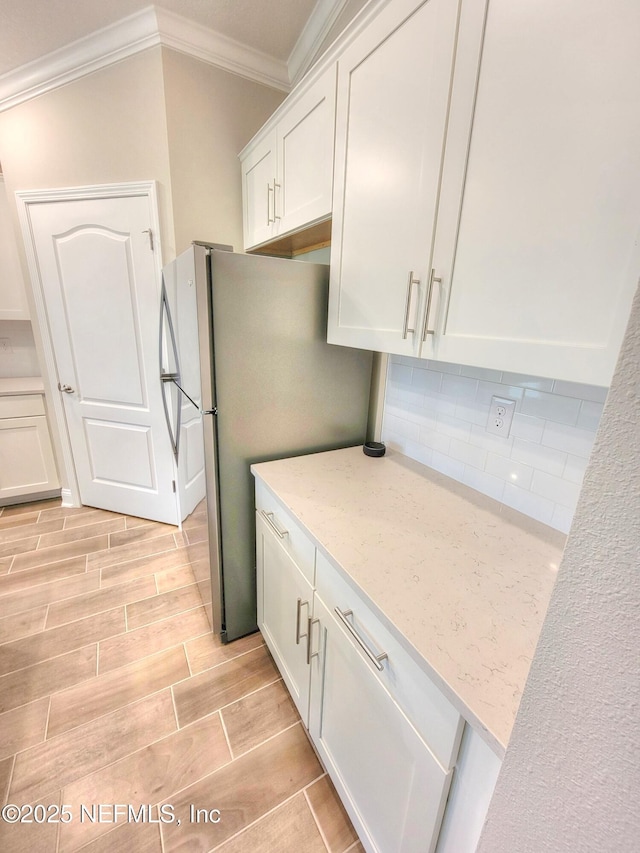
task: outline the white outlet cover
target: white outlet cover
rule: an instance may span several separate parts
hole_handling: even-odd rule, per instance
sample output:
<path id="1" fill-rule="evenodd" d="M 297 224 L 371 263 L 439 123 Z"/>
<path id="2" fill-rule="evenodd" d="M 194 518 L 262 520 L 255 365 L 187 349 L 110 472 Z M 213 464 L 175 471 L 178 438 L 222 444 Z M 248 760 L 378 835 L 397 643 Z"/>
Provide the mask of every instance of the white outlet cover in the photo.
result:
<path id="1" fill-rule="evenodd" d="M 490 409 L 486 427 L 486 431 L 492 434 L 507 438 L 510 432 L 516 401 L 510 398 L 505 398 L 493 395 L 491 400 Z"/>

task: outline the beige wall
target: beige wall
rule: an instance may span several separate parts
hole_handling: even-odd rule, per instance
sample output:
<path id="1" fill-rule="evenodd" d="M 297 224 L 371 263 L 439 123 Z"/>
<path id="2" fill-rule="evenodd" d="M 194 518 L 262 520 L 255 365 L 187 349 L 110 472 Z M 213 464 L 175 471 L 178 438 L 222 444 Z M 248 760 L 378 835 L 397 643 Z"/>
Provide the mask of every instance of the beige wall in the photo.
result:
<path id="1" fill-rule="evenodd" d="M 238 154 L 285 97 L 283 93 L 237 76 L 177 52 L 165 49 L 163 53 L 164 76 L 176 245 L 176 253 L 183 251 L 193 239 L 230 244 L 238 251 L 243 251 L 241 177 Z"/>
<path id="2" fill-rule="evenodd" d="M 51 188 L 155 179 L 158 183 L 159 204 L 165 250 L 173 244 L 169 163 L 160 48 L 154 48 L 15 107 L 0 114 L 0 157 L 8 193 L 12 195 L 17 190 Z"/>
<path id="3" fill-rule="evenodd" d="M 169 261 L 195 238 L 230 243 L 242 249 L 242 213 L 240 170 L 237 155 L 285 96 L 281 93 L 240 78 L 173 51 L 157 47 L 148 50 L 0 113 L 0 158 L 26 282 L 30 280 L 21 241 L 14 198 L 14 191 L 153 180 L 157 183 L 163 262 Z M 57 455 L 61 459 L 61 443 L 56 423 L 50 423 Z M 37 328 L 33 326 L 36 349 L 42 353 L 42 342 Z M 49 395 L 55 394 L 52 378 L 44 378 Z"/>

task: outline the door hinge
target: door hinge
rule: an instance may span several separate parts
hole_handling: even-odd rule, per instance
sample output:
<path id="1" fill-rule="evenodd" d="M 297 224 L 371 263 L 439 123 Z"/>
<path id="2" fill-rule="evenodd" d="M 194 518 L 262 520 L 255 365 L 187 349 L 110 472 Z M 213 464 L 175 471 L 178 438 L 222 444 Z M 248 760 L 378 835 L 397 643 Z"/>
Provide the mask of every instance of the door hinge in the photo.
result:
<path id="1" fill-rule="evenodd" d="M 172 480 L 172 490 L 174 494 L 176 491 L 176 481 L 174 480 Z"/>
<path id="2" fill-rule="evenodd" d="M 151 251 L 154 251 L 154 241 L 153 232 L 151 228 L 147 229 L 146 229 L 141 233 L 147 233 L 149 236 L 149 242 Z"/>

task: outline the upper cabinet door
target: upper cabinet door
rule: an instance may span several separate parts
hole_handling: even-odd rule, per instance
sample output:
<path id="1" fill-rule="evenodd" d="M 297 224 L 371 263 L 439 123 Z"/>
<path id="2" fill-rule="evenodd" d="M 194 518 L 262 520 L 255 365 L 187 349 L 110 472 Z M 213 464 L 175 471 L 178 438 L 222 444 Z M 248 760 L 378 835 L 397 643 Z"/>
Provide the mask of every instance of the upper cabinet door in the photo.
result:
<path id="1" fill-rule="evenodd" d="M 438 333 L 428 339 L 422 354 L 444 360 L 603 385 L 610 382 L 640 269 L 640 65 L 638 58 L 640 4 L 634 0 L 539 0 L 535 3 L 490 0 L 479 75 L 474 75 L 472 65 L 457 63 L 433 265 L 441 282 L 441 304 L 434 300 L 429 324 Z M 471 129 L 469 106 L 477 95 Z"/>
<path id="2" fill-rule="evenodd" d="M 334 65 L 286 111 L 277 125 L 277 147 L 278 177 L 275 196 L 275 212 L 279 236 L 311 224 L 330 215 L 332 202 L 336 72 Z"/>
<path id="3" fill-rule="evenodd" d="M 331 66 L 310 85 L 302 84 L 282 105 L 273 121 L 249 145 L 241 155 L 242 165 L 245 249 L 251 249 L 330 217 L 332 199 L 335 110 L 335 66 Z"/>
<path id="4" fill-rule="evenodd" d="M 328 342 L 408 355 L 419 354 L 421 335 L 421 317 L 425 305 L 440 180 L 459 7 L 459 0 L 399 0 L 388 5 L 344 52 L 338 62 L 338 77 L 330 300 Z"/>
<path id="5" fill-rule="evenodd" d="M 275 229 L 276 133 L 273 129 L 260 138 L 242 162 L 244 237 L 245 249 L 269 241 L 277 233 Z"/>
<path id="6" fill-rule="evenodd" d="M 10 217 L 9 204 L 3 179 L 0 175 L 0 320 L 28 320 L 30 316 L 28 308 L 23 277 L 19 257 L 15 234 Z"/>

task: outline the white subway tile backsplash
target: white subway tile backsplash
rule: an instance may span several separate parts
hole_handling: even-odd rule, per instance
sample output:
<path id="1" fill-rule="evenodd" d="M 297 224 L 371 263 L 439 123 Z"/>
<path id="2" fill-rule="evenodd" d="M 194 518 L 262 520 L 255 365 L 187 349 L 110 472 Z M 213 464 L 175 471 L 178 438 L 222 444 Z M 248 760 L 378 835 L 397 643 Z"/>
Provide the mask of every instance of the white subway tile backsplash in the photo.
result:
<path id="1" fill-rule="evenodd" d="M 430 449 L 448 455 L 451 441 L 450 436 L 436 431 L 436 429 L 422 428 L 420 432 L 420 442 Z"/>
<path id="2" fill-rule="evenodd" d="M 461 375 L 485 381 L 501 383 L 502 381 L 502 372 L 495 370 L 483 368 L 479 368 L 470 366 L 461 366 Z"/>
<path id="3" fill-rule="evenodd" d="M 531 492 L 510 484 L 505 484 L 504 490 L 502 496 L 502 502 L 511 507 L 529 516 L 546 524 L 551 524 L 556 505 L 553 501 L 540 496 L 536 495 Z"/>
<path id="4" fill-rule="evenodd" d="M 581 428 L 595 432 L 597 429 L 603 412 L 604 404 L 585 400 L 583 400 L 578 418 L 577 426 Z"/>
<path id="5" fill-rule="evenodd" d="M 459 375 L 462 369 L 461 365 L 440 361 L 427 360 L 426 362 L 427 368 L 443 373 Z"/>
<path id="6" fill-rule="evenodd" d="M 475 399 L 478 383 L 476 379 L 461 376 L 444 374 L 442 378 L 441 393 L 449 397 L 453 397 L 471 400 Z"/>
<path id="7" fill-rule="evenodd" d="M 516 461 L 521 462 L 535 469 L 543 471 L 550 474 L 560 476 L 564 470 L 567 457 L 566 453 L 556 450 L 531 442 L 524 441 L 519 439 L 514 439 L 513 447 L 511 453 L 511 458 Z"/>
<path id="8" fill-rule="evenodd" d="M 566 507 L 560 505 L 556 505 L 552 517 L 551 526 L 568 535 L 573 519 L 574 511 Z"/>
<path id="9" fill-rule="evenodd" d="M 596 402 L 604 404 L 608 393 L 608 388 L 559 380 L 555 380 L 553 389 L 554 393 L 565 396 L 574 397 L 583 400 Z"/>
<path id="10" fill-rule="evenodd" d="M 457 402 L 455 409 L 455 417 L 463 421 L 485 427 L 488 420 L 490 410 L 488 405 L 481 405 L 477 403 L 469 402 Z"/>
<path id="11" fill-rule="evenodd" d="M 438 416 L 436 430 L 441 433 L 465 442 L 469 442 L 472 426 L 471 424 L 461 421 L 458 418 L 443 414 Z"/>
<path id="12" fill-rule="evenodd" d="M 383 423 L 383 429 L 388 430 L 398 436 L 407 439 L 418 441 L 420 434 L 420 426 L 407 420 L 391 414 L 386 414 Z"/>
<path id="13" fill-rule="evenodd" d="M 595 431 L 582 429 L 576 427 L 571 428 L 563 424 L 548 422 L 543 433 L 542 442 L 544 446 L 587 458 L 589 457 L 595 437 Z"/>
<path id="14" fill-rule="evenodd" d="M 487 457 L 487 451 L 481 448 L 472 446 L 467 442 L 452 438 L 449 447 L 449 455 L 467 465 L 477 469 L 484 469 Z"/>
<path id="15" fill-rule="evenodd" d="M 541 441 L 546 421 L 542 419 L 516 412 L 514 415 L 511 428 L 511 435 L 515 438 L 519 438 L 527 441 L 539 443 Z"/>
<path id="16" fill-rule="evenodd" d="M 486 460 L 485 469 L 488 473 L 498 477 L 505 482 L 511 483 L 525 489 L 529 489 L 533 475 L 535 469 L 512 458 L 508 458 L 491 453 L 489 453 Z"/>
<path id="17" fill-rule="evenodd" d="M 389 367 L 389 377 L 393 384 L 397 386 L 399 385 L 409 387 L 411 384 L 413 372 L 412 368 L 406 365 L 392 361 Z"/>
<path id="18" fill-rule="evenodd" d="M 481 368 L 392 356 L 388 373 L 382 438 L 388 445 L 435 469 L 536 519 L 568 533 L 605 398 L 607 389 Z M 495 395 L 515 399 L 517 403 L 510 436 L 503 438 L 486 432 L 490 399 Z"/>
<path id="19" fill-rule="evenodd" d="M 520 409 L 523 414 L 532 415 L 543 419 L 565 424 L 576 425 L 580 408 L 580 400 L 573 398 L 561 396 L 541 391 L 526 388 Z"/>
<path id="20" fill-rule="evenodd" d="M 510 456 L 514 440 L 511 436 L 505 438 L 490 433 L 486 431 L 486 426 L 474 425 L 471 426 L 471 434 L 469 440 L 472 445 L 479 447 L 499 455 Z"/>
<path id="21" fill-rule="evenodd" d="M 460 482 L 463 481 L 465 467 L 464 463 L 454 459 L 447 455 L 434 450 L 432 454 L 431 467 L 440 472 Z"/>
<path id="22" fill-rule="evenodd" d="M 503 372 L 502 379 L 503 383 L 541 391 L 552 391 L 554 380 L 545 378 L 528 376 L 526 375 L 508 372 Z"/>
<path id="23" fill-rule="evenodd" d="M 580 486 L 564 479 L 541 471 L 535 471 L 531 486 L 531 491 L 536 494 L 546 498 L 570 509 L 575 509 L 580 491 Z"/>
<path id="24" fill-rule="evenodd" d="M 429 392 L 425 395 L 423 404 L 426 409 L 439 417 L 444 416 L 455 416 L 456 403 L 454 399 L 438 393 Z"/>
<path id="25" fill-rule="evenodd" d="M 478 404 L 490 405 L 492 396 L 496 396 L 507 397 L 513 399 L 517 402 L 523 399 L 524 389 L 511 385 L 506 385 L 493 382 L 479 381 L 475 399 Z"/>
<path id="26" fill-rule="evenodd" d="M 413 369 L 412 386 L 423 395 L 427 392 L 432 392 L 439 393 L 443 374 L 425 369 L 417 369 Z"/>
<path id="27" fill-rule="evenodd" d="M 506 485 L 504 481 L 497 477 L 490 474 L 467 465 L 464 471 L 462 482 L 471 487 L 497 500 L 501 500 Z"/>
<path id="28" fill-rule="evenodd" d="M 588 461 L 585 457 L 574 456 L 568 453 L 567 460 L 563 474 L 563 478 L 579 485 L 582 485 Z"/>

